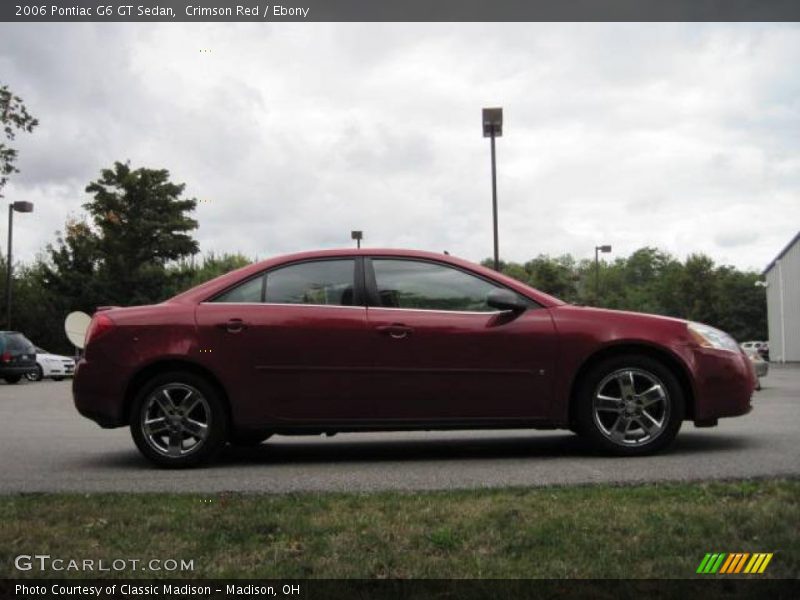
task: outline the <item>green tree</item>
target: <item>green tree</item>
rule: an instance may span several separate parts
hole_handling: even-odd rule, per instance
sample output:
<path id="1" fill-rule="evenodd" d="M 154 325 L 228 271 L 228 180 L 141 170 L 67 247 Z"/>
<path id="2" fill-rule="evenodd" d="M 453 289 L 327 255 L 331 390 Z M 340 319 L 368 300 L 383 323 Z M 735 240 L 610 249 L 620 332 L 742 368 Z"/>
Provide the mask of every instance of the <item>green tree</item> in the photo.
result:
<path id="1" fill-rule="evenodd" d="M 0 120 L 6 140 L 13 141 L 18 131 L 31 133 L 38 124 L 38 120 L 31 115 L 20 97 L 13 94 L 6 85 L 1 85 L 0 90 Z M 11 174 L 19 172 L 15 165 L 18 154 L 16 150 L 4 142 L 0 142 L 0 195 Z"/>
<path id="2" fill-rule="evenodd" d="M 578 300 L 577 285 L 578 280 L 574 258 L 567 254 L 556 258 L 540 255 L 525 263 L 524 267 L 529 276 L 530 285 L 569 302 L 574 302 Z"/>
<path id="3" fill-rule="evenodd" d="M 238 253 L 231 254 L 227 253 L 217 255 L 212 252 L 203 257 L 199 262 L 184 260 L 174 265 L 168 270 L 170 278 L 168 297 L 236 269 L 249 265 L 253 262 L 243 255 Z"/>
<path id="4" fill-rule="evenodd" d="M 170 290 L 169 277 L 166 267 L 168 263 L 181 260 L 198 252 L 198 244 L 191 234 L 198 223 L 187 215 L 196 208 L 196 199 L 182 197 L 185 185 L 170 182 L 168 171 L 143 168 L 132 170 L 128 164 L 116 162 L 112 168 L 103 170 L 100 178 L 87 186 L 86 191 L 93 194 L 93 199 L 83 205 L 89 214 L 92 225 L 72 223 L 67 225 L 67 232 L 49 252 L 53 263 L 53 281 L 56 287 L 65 288 L 73 301 L 84 298 L 94 304 L 133 305 L 156 302 L 164 299 Z M 77 288 L 85 288 L 85 294 Z"/>
<path id="5" fill-rule="evenodd" d="M 23 332 L 38 346 L 56 353 L 72 354 L 73 350 L 64 333 L 64 318 L 69 311 L 65 310 L 62 297 L 56 294 L 47 285 L 45 262 L 38 260 L 32 264 L 15 266 L 15 301 L 14 328 Z"/>
<path id="6" fill-rule="evenodd" d="M 105 303 L 104 293 L 99 287 L 98 269 L 100 262 L 97 249 L 98 239 L 86 222 L 70 218 L 66 223 L 64 233 L 58 232 L 55 245 L 47 245 L 47 251 L 50 259 L 49 264 L 43 265 L 42 272 L 44 283 L 60 301 L 62 311 L 70 312 L 78 310 L 92 313 L 97 305 Z"/>
<path id="7" fill-rule="evenodd" d="M 718 267 L 716 274 L 715 307 L 717 315 L 715 325 L 731 334 L 737 340 L 767 339 L 766 292 L 765 288 L 755 286 L 756 281 L 760 280 L 760 274 L 753 272 L 742 272 L 728 266 Z"/>

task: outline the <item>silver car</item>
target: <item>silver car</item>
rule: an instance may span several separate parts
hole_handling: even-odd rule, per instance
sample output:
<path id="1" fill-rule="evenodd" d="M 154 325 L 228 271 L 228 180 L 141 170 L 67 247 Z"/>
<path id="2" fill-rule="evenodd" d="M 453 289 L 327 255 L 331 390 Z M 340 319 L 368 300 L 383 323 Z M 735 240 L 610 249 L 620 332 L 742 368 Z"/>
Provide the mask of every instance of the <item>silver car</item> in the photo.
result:
<path id="1" fill-rule="evenodd" d="M 758 349 L 752 348 L 743 348 L 746 354 L 750 360 L 757 378 L 756 390 L 761 390 L 761 385 L 760 378 L 767 376 L 769 368 L 769 363 L 763 359 Z"/>

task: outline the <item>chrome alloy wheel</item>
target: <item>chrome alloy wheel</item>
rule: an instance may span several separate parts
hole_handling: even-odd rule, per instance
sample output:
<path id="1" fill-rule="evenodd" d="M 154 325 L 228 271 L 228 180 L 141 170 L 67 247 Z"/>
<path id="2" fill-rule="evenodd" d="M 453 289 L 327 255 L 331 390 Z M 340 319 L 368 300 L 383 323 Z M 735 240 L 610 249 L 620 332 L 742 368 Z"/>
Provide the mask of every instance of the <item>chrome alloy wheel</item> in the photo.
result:
<path id="1" fill-rule="evenodd" d="M 615 444 L 628 447 L 635 447 L 649 444 L 663 432 L 670 418 L 671 403 L 669 393 L 663 382 L 652 373 L 641 369 L 625 368 L 613 372 L 603 378 L 596 388 L 593 398 L 593 418 L 602 435 Z"/>
<path id="2" fill-rule="evenodd" d="M 208 438 L 211 425 L 211 410 L 208 402 L 201 392 L 194 387 L 183 383 L 168 383 L 155 388 L 145 400 L 144 407 L 140 414 L 140 424 L 144 439 L 153 450 L 162 455 L 172 458 L 182 457 L 193 453 L 200 449 Z"/>

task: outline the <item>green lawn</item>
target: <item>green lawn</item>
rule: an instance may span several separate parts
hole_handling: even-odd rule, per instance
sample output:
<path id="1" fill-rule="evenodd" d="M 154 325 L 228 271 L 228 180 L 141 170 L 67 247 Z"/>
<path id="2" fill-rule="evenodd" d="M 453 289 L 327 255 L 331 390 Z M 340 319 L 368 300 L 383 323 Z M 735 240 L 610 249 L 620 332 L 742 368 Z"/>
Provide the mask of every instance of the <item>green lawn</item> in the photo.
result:
<path id="1" fill-rule="evenodd" d="M 800 480 L 768 480 L 718 483 L 666 484 L 622 487 L 606 486 L 412 493 L 310 493 L 283 495 L 228 494 L 209 496 L 189 494 L 32 494 L 0 496 L 0 577 L 43 576 L 38 571 L 18 572 L 13 567 L 14 557 L 23 554 L 47 554 L 68 559 L 159 558 L 194 559 L 195 572 L 169 576 L 295 578 L 431 578 L 692 577 L 705 552 L 775 552 L 764 577 L 797 577 L 800 573 Z M 158 573 L 133 571 L 115 576 L 158 577 Z M 44 576 L 87 576 L 79 573 L 51 572 Z"/>

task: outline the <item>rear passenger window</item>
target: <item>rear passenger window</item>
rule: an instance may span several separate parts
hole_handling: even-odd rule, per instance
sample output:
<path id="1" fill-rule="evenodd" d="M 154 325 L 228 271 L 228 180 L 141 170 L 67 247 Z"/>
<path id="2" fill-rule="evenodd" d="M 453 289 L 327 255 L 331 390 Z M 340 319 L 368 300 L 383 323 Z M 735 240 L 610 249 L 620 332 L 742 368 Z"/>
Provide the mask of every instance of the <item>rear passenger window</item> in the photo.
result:
<path id="1" fill-rule="evenodd" d="M 266 303 L 331 305 L 348 306 L 354 305 L 354 259 L 329 260 L 299 263 L 271 271 L 267 274 L 266 293 Z"/>

